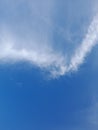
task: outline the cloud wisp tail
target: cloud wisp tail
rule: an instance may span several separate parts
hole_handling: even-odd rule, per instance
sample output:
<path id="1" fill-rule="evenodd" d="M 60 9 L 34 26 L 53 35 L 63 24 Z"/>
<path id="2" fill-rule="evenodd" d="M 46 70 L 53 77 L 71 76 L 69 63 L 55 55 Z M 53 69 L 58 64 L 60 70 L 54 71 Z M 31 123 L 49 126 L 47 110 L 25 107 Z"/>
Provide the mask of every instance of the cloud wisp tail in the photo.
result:
<path id="1" fill-rule="evenodd" d="M 68 56 L 66 51 L 65 54 L 65 55 L 56 51 L 55 53 L 55 49 L 51 48 L 48 48 L 48 47 L 41 50 L 40 51 L 39 47 L 34 48 L 30 48 L 30 50 L 25 47 L 23 48 L 18 49 L 16 43 L 14 43 L 13 38 L 8 38 L 8 39 L 4 36 L 3 35 L 3 40 L 1 40 L 0 53 L 0 61 L 20 61 L 24 60 L 31 63 L 32 64 L 48 71 L 51 73 L 52 77 L 57 77 L 73 71 L 76 71 L 83 62 L 84 62 L 85 58 L 92 49 L 97 43 L 98 37 L 98 16 L 95 16 L 89 27 L 86 35 L 81 44 L 77 47 L 76 48 L 74 54 L 71 54 L 71 58 L 69 59 L 69 63 L 67 62 Z M 20 42 L 21 44 L 21 41 Z"/>

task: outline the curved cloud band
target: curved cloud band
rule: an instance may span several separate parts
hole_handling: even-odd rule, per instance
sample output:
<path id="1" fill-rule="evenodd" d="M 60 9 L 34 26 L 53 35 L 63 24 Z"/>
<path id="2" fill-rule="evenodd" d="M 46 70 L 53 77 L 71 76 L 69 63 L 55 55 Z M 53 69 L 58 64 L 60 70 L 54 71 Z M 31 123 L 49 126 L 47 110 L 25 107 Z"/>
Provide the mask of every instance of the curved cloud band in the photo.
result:
<path id="1" fill-rule="evenodd" d="M 97 43 L 98 35 L 98 16 L 95 16 L 92 21 L 89 27 L 86 35 L 83 40 L 81 44 L 80 44 L 75 48 L 73 52 L 72 51 L 68 52 L 65 49 L 65 53 L 62 53 L 62 49 L 60 49 L 60 51 L 56 49 L 55 48 L 51 42 L 52 37 L 51 36 L 52 31 L 51 31 L 50 27 L 53 28 L 53 24 L 51 18 L 52 16 L 48 15 L 50 16 L 47 18 L 47 14 L 51 14 L 51 10 L 47 10 L 49 11 L 44 13 L 44 9 L 42 12 L 43 16 L 41 18 L 39 12 L 40 12 L 40 8 L 38 12 L 38 13 L 33 15 L 32 25 L 33 27 L 33 31 L 29 28 L 31 27 L 27 25 L 30 21 L 25 20 L 27 23 L 22 23 L 24 27 L 26 25 L 25 29 L 20 26 L 21 30 L 23 29 L 24 32 L 28 30 L 28 34 L 26 38 L 25 37 L 25 33 L 22 37 L 20 31 L 20 37 L 16 37 L 18 36 L 13 34 L 17 33 L 17 30 L 18 29 L 15 30 L 15 26 L 14 29 L 16 32 L 12 33 L 5 31 L 4 28 L 2 30 L 0 36 L 0 61 L 3 62 L 7 63 L 16 62 L 26 61 L 36 66 L 46 70 L 50 72 L 53 77 L 55 77 L 63 75 L 69 72 L 77 70 L 79 67 L 84 61 L 86 56 Z M 58 31 L 59 29 L 59 28 L 56 24 L 55 27 Z M 52 10 L 53 7 L 51 3 L 49 8 L 51 8 Z M 46 22 L 47 25 L 45 26 L 44 22 Z M 68 54 L 68 53 L 70 53 L 70 58 Z M 21 22 L 21 17 L 20 19 L 20 24 Z M 12 24 L 12 29 L 13 27 L 13 22 Z M 30 38 L 30 37 L 32 37 L 31 41 Z M 33 9 L 35 6 L 34 4 L 34 6 Z M 37 16 L 38 14 L 38 18 Z M 43 19 L 43 23 L 42 21 Z M 32 36 L 33 34 L 33 38 Z M 23 40 L 22 38 L 23 36 Z"/>

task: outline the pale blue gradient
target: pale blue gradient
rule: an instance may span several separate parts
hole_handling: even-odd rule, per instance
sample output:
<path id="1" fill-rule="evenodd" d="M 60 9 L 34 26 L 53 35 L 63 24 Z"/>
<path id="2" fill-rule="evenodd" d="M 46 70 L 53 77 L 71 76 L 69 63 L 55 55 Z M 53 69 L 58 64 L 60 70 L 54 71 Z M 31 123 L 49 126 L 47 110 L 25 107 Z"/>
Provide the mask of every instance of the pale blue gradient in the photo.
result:
<path id="1" fill-rule="evenodd" d="M 74 52 L 77 48 L 82 42 L 92 21 L 92 20 L 97 13 L 97 6 L 98 2 L 95 0 L 60 0 L 52 0 L 48 1 L 42 0 L 43 1 L 37 0 L 16 0 L 0 0 L 0 44 L 1 42 L 0 51 L 0 130 L 98 130 L 98 86 L 98 63 L 97 59 L 98 51 L 98 46 L 96 45 L 92 50 L 86 57 L 82 64 L 77 68 L 79 69 L 75 72 L 72 71 L 67 73 L 59 74 L 61 70 L 62 65 L 65 61 L 70 65 L 70 57 L 72 57 Z M 55 77 L 50 73 L 56 69 L 59 76 Z M 30 51 L 29 56 L 24 53 L 20 53 L 22 48 L 28 52 Z M 10 51 L 10 44 L 13 44 L 13 48 L 14 48 L 16 53 L 12 53 L 13 49 Z M 31 55 L 34 51 L 33 64 Z M 7 42 L 9 43 L 8 46 L 6 46 Z M 9 54 L 14 54 L 12 56 Z M 7 53 L 7 51 L 11 53 Z"/>

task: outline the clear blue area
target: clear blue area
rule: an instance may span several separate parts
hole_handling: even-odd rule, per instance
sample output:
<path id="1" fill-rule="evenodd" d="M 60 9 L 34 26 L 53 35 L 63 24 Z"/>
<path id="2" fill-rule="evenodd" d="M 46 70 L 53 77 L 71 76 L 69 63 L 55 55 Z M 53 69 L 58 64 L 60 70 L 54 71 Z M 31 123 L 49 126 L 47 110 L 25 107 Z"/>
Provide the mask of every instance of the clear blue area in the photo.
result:
<path id="1" fill-rule="evenodd" d="M 19 65 L 19 64 L 13 66 L 12 68 L 8 66 L 1 65 L 0 68 L 0 130 L 89 130 L 93 128 L 97 130 L 97 126 L 87 122 L 85 113 L 80 113 L 83 111 L 88 108 L 92 106 L 92 96 L 91 92 L 98 86 L 98 82 L 93 85 L 95 86 L 90 86 L 90 85 L 93 80 L 93 84 L 97 79 L 98 75 L 98 73 L 93 70 L 90 65 L 91 62 L 93 58 L 91 55 L 91 58 L 89 57 L 86 62 L 77 73 L 76 73 L 61 77 L 57 79 L 48 80 L 42 72 L 35 68 L 31 68 L 26 64 L 22 63 L 24 64 Z"/>

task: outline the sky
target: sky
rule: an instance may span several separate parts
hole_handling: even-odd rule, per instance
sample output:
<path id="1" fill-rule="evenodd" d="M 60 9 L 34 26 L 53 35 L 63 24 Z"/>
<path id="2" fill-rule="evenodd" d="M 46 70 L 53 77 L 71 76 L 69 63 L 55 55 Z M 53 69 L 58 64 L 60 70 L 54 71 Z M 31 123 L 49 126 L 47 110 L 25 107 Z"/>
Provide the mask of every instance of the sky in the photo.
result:
<path id="1" fill-rule="evenodd" d="M 98 0 L 73 0 L 60 0 L 15 0 L 1 0 L 0 3 L 0 130 L 93 130 L 98 130 L 98 95 L 97 97 L 98 89 L 98 79 L 97 81 L 98 73 L 98 64 L 97 59 L 98 51 Z"/>

